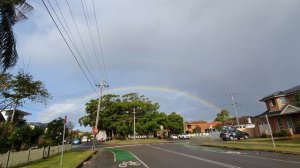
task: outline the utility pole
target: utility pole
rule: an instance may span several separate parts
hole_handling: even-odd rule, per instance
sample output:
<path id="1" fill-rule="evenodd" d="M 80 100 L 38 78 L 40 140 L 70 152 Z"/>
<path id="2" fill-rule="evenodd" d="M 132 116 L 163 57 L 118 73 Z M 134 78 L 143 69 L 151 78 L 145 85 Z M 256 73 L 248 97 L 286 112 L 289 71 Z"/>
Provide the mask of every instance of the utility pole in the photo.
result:
<path id="1" fill-rule="evenodd" d="M 230 96 L 232 101 L 232 105 L 233 105 L 236 117 L 237 125 L 239 126 L 240 125 L 239 122 L 237 112 L 236 105 L 237 103 L 235 101 L 234 94 L 230 94 Z"/>
<path id="2" fill-rule="evenodd" d="M 135 112 L 136 108 L 133 109 L 134 119 L 134 140 L 136 140 L 136 133 L 135 122 L 136 116 L 135 118 L 136 110 Z"/>
<path id="3" fill-rule="evenodd" d="M 96 118 L 95 127 L 93 128 L 98 129 L 98 124 L 100 111 L 102 98 L 103 89 L 109 86 L 104 83 L 106 82 L 102 80 L 101 84 L 99 85 L 100 89 L 100 93 L 98 101 L 97 115 Z M 94 134 L 93 139 L 93 143 L 92 150 L 95 151 L 96 134 L 97 133 L 92 133 Z"/>

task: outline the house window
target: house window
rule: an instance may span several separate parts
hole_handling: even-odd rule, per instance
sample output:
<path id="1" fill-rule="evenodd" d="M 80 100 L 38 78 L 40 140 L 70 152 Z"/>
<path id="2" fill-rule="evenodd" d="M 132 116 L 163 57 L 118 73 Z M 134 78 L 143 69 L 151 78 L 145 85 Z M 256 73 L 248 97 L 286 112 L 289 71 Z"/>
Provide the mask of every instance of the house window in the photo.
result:
<path id="1" fill-rule="evenodd" d="M 272 106 L 276 106 L 276 102 L 275 99 L 271 99 L 271 102 Z"/>
<path id="2" fill-rule="evenodd" d="M 280 100 L 281 104 L 286 104 L 286 100 L 285 97 L 280 97 Z"/>
<path id="3" fill-rule="evenodd" d="M 279 116 L 277 119 L 277 125 L 279 130 L 283 130 L 284 129 L 282 120 Z"/>
<path id="4" fill-rule="evenodd" d="M 292 117 L 290 116 L 288 116 L 286 117 L 287 123 L 288 128 L 294 128 L 293 123 Z"/>

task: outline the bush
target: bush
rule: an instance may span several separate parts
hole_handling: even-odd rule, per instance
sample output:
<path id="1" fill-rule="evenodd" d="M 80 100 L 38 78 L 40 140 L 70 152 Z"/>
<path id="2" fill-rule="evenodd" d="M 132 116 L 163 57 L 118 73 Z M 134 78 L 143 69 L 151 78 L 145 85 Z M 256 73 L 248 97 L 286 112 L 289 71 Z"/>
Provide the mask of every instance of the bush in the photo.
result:
<path id="1" fill-rule="evenodd" d="M 53 141 L 51 139 L 41 138 L 38 143 L 39 147 L 44 147 L 53 145 Z"/>
<path id="2" fill-rule="evenodd" d="M 261 138 L 268 138 L 270 136 L 266 134 L 267 133 L 262 133 Z"/>
<path id="3" fill-rule="evenodd" d="M 285 137 L 289 136 L 289 133 L 285 130 L 280 130 L 279 132 L 273 133 L 273 136 L 276 137 Z"/>

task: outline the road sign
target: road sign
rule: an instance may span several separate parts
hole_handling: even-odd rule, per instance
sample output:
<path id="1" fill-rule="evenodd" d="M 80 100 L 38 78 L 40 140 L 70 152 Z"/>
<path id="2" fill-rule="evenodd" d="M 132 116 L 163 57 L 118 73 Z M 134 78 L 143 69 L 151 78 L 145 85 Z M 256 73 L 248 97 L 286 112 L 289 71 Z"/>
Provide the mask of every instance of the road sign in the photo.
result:
<path id="1" fill-rule="evenodd" d="M 98 133 L 98 129 L 96 128 L 92 128 L 92 132 L 93 134 L 97 134 Z"/>

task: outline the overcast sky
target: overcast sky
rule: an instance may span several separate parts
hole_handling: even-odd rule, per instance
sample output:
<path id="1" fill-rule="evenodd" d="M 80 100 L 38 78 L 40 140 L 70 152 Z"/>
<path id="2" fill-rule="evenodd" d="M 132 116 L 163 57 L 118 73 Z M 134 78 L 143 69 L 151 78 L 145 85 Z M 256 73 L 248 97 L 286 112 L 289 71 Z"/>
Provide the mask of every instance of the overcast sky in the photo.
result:
<path id="1" fill-rule="evenodd" d="M 229 94 L 235 93 L 238 105 L 239 116 L 246 115 L 255 115 L 265 111 L 265 106 L 259 99 L 278 90 L 284 90 L 300 84 L 299 72 L 300 34 L 300 0 L 169 0 L 94 0 L 99 28 L 108 81 L 110 88 L 104 92 L 120 94 L 131 92 L 137 92 L 145 95 L 161 105 L 161 111 L 168 113 L 175 111 L 183 115 L 186 120 L 213 120 L 218 109 L 227 108 L 234 115 Z M 78 118 L 84 115 L 84 105 L 90 98 L 97 98 L 95 94 L 79 68 L 43 5 L 40 1 L 29 1 L 35 9 L 28 15 L 29 19 L 17 24 L 14 28 L 20 57 L 17 67 L 13 70 L 26 67 L 36 80 L 44 81 L 53 98 L 46 106 L 28 103 L 24 105 L 23 109 L 33 114 L 26 118 L 30 121 L 48 122 L 55 118 L 68 114 L 70 120 L 77 124 Z M 71 8 L 87 51 L 87 55 L 83 55 L 86 62 L 99 81 L 100 75 L 97 65 L 100 61 L 95 57 L 87 26 L 81 5 L 80 0 L 69 0 Z M 59 4 L 62 11 L 80 51 L 84 54 L 84 48 L 81 43 L 65 0 L 59 0 Z M 93 20 L 92 0 L 83 0 L 87 6 L 91 32 L 96 48 L 98 43 L 95 21 Z M 59 11 L 54 0 L 49 0 L 59 15 Z"/>

